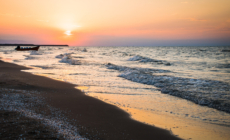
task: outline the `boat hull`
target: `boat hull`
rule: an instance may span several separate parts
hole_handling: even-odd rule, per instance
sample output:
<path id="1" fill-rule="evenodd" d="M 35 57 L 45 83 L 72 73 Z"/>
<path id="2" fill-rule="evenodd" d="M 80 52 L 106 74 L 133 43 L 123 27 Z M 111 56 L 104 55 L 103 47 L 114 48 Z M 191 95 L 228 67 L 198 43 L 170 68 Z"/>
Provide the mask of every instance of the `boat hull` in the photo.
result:
<path id="1" fill-rule="evenodd" d="M 36 47 L 30 48 L 15 48 L 15 50 L 20 51 L 30 51 L 31 50 L 38 51 L 38 50 L 40 46 Z"/>

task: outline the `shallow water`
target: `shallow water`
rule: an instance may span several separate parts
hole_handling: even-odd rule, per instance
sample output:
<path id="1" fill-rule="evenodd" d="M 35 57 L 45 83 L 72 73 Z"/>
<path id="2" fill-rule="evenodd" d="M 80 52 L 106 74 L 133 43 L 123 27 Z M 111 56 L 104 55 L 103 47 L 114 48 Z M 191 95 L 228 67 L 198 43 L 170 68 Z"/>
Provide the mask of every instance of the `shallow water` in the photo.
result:
<path id="1" fill-rule="evenodd" d="M 191 138 L 200 139 L 193 136 L 195 134 L 181 135 L 186 132 L 180 132 L 171 125 L 163 126 L 162 121 L 157 122 L 152 119 L 147 117 L 156 114 L 160 116 L 168 116 L 164 118 L 180 118 L 180 120 L 189 120 L 210 125 L 214 124 L 229 128 L 230 124 L 230 116 L 229 112 L 230 92 L 230 52 L 221 51 L 230 49 L 226 47 L 89 47 L 85 49 L 80 47 L 67 48 L 55 47 L 43 47 L 37 52 L 18 52 L 13 50 L 13 47 L 0 47 L 0 56 L 3 60 L 25 66 L 33 67 L 33 69 L 25 71 L 80 85 L 79 89 L 83 90 L 86 94 L 102 100 L 120 107 L 131 113 L 132 117 L 146 123 L 154 125 L 171 130 L 174 134 L 181 136 L 186 139 Z M 218 132 L 220 129 L 213 129 Z"/>

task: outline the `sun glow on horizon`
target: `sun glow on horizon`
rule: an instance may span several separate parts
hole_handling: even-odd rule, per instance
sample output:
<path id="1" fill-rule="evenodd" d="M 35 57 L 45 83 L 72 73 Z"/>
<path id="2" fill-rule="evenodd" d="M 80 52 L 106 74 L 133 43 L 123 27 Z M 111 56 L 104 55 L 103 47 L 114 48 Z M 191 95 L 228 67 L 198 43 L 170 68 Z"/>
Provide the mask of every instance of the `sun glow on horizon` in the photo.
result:
<path id="1" fill-rule="evenodd" d="M 166 45 L 168 40 L 168 45 L 172 45 L 171 40 L 175 45 L 180 45 L 181 40 L 188 40 L 196 42 L 198 45 L 207 44 L 211 44 L 210 41 L 215 40 L 216 44 L 222 45 L 222 40 L 229 40 L 230 34 L 230 1 L 223 0 L 215 1 L 204 0 L 200 1 L 193 1 L 189 0 L 185 1 L 172 0 L 168 1 L 154 1 L 150 0 L 142 1 L 141 0 L 127 1 L 118 0 L 116 1 L 104 1 L 100 3 L 92 0 L 86 1 L 82 1 L 68 0 L 68 2 L 62 0 L 56 1 L 52 0 L 44 1 L 37 1 L 25 0 L 21 1 L 15 0 L 2 0 L 0 11 L 0 41 L 3 43 L 12 40 L 11 42 L 23 41 L 26 42 L 64 42 L 82 46 L 84 45 L 89 46 L 112 45 L 116 44 L 120 46 L 147 45 Z M 225 44 L 229 44 L 230 41 L 225 41 Z M 185 42 L 186 45 L 191 45 L 193 44 Z"/>
<path id="2" fill-rule="evenodd" d="M 75 21 L 67 20 L 66 19 L 63 23 L 63 21 L 59 21 L 59 24 L 56 25 L 57 28 L 62 29 L 67 31 L 71 31 L 76 30 L 82 26 L 79 26 L 78 23 L 77 25 Z"/>
<path id="3" fill-rule="evenodd" d="M 64 34 L 68 35 L 66 36 L 71 36 L 72 34 L 70 30 L 67 30 L 67 32 L 66 30 Z"/>

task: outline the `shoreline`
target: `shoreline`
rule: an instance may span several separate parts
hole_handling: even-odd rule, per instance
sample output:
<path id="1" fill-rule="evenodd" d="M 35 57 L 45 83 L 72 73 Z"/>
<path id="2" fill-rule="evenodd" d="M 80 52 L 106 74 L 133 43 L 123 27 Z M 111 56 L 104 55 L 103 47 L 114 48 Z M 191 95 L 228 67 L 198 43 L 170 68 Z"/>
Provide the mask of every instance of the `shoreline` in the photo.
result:
<path id="1" fill-rule="evenodd" d="M 79 90 L 75 89 L 75 85 L 68 83 L 58 81 L 45 77 L 34 75 L 30 73 L 19 71 L 25 69 L 30 69 L 25 67 L 14 64 L 4 62 L 0 60 L 0 83 L 1 87 L 6 88 L 25 90 L 36 90 L 42 93 L 38 96 L 44 97 L 47 104 L 51 106 L 59 109 L 65 112 L 63 115 L 69 120 L 70 124 L 82 128 L 79 132 L 83 137 L 97 136 L 98 139 L 134 139 L 157 139 L 168 140 L 166 139 L 174 140 L 181 139 L 171 135 L 169 131 L 159 128 L 154 127 L 131 119 L 130 115 L 124 111 L 115 106 L 105 103 L 97 99 L 88 96 Z"/>

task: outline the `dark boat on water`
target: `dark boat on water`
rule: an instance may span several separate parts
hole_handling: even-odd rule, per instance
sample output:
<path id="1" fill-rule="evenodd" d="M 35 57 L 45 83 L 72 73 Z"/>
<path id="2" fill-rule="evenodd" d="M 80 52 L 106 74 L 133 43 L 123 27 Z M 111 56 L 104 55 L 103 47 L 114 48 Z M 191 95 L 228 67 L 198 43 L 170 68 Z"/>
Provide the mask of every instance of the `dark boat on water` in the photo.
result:
<path id="1" fill-rule="evenodd" d="M 28 51 L 33 50 L 31 51 L 35 50 L 33 51 L 38 51 L 39 47 L 42 46 L 50 46 L 54 47 L 55 46 L 64 47 L 68 47 L 68 45 L 64 45 L 50 44 L 0 44 L 0 48 L 2 46 L 17 46 L 15 49 L 15 50 L 20 51 Z"/>
<path id="2" fill-rule="evenodd" d="M 40 46 L 32 47 L 23 47 L 17 46 L 17 48 L 15 48 L 15 50 L 20 51 L 27 51 L 31 50 L 38 51 L 38 50 Z"/>

